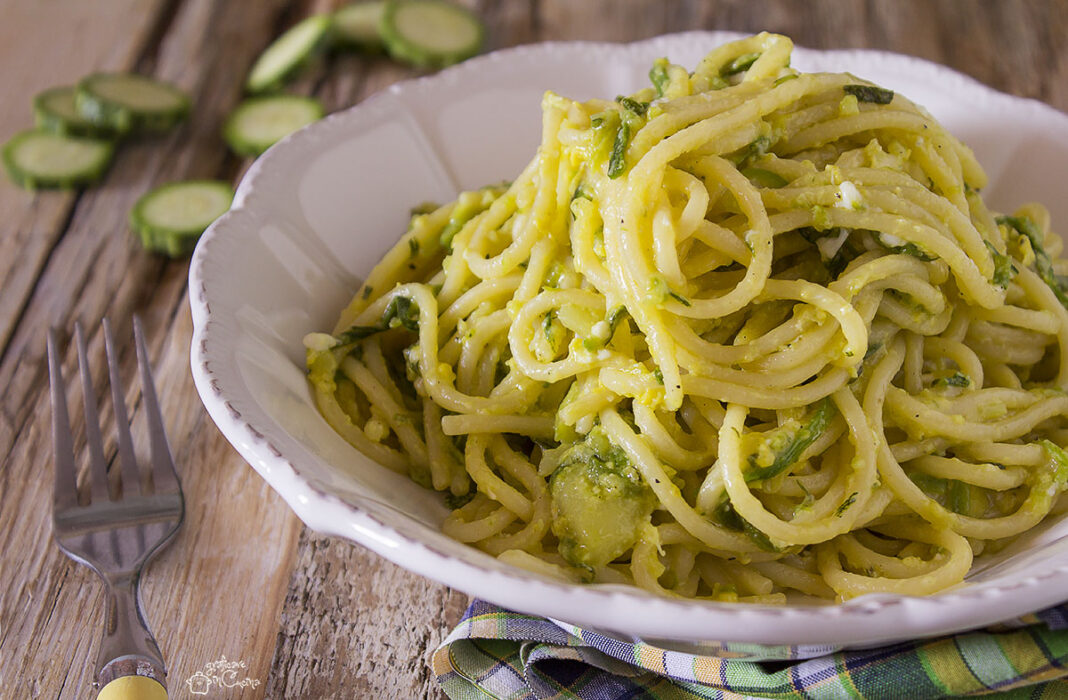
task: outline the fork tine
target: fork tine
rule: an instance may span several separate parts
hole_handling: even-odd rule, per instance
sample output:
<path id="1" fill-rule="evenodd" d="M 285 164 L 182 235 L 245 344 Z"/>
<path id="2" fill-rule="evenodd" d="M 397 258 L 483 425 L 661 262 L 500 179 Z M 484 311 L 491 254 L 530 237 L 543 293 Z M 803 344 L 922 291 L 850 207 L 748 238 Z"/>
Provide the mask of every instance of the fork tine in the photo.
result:
<path id="1" fill-rule="evenodd" d="M 83 329 L 80 323 L 75 323 L 75 336 L 78 355 L 83 397 L 86 435 L 90 458 L 89 461 L 91 493 L 91 500 L 96 501 L 109 498 L 107 475 L 107 464 L 103 449 L 98 413 Z"/>
<path id="2" fill-rule="evenodd" d="M 52 409 L 53 439 L 55 468 L 54 483 L 54 509 L 77 506 L 77 487 L 75 473 L 75 460 L 73 452 L 73 443 L 60 358 L 57 348 L 56 334 L 55 329 L 49 329 L 47 340 Z"/>
<path id="3" fill-rule="evenodd" d="M 105 340 L 105 350 L 108 366 L 117 436 L 124 495 L 139 495 L 141 491 L 141 481 L 139 469 L 135 457 L 123 390 L 119 373 L 118 361 L 110 326 L 109 320 L 105 317 L 102 321 Z"/>
<path id="4" fill-rule="evenodd" d="M 139 317 L 134 315 L 133 322 L 136 348 L 141 379 L 143 404 L 150 437 L 151 457 L 154 487 L 157 492 L 173 491 L 179 488 L 176 471 L 162 420 L 162 413 L 159 405 L 146 349 L 142 324 Z"/>

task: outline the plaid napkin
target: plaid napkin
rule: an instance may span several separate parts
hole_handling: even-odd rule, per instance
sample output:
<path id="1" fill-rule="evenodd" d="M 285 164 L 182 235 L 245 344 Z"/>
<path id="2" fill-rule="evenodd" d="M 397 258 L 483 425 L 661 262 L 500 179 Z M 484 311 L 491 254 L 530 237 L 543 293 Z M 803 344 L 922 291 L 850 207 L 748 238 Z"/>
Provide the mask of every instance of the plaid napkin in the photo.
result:
<path id="1" fill-rule="evenodd" d="M 627 644 L 583 629 L 572 634 L 546 619 L 511 612 L 476 599 L 466 612 L 463 620 L 435 652 L 431 667 L 446 694 L 454 700 L 542 700 L 547 699 L 618 700 L 683 700 L 749 698 L 829 699 L 850 698 L 866 700 L 935 698 L 994 694 L 1000 698 L 1068 698 L 1068 603 L 1025 617 L 1021 628 L 980 631 L 862 651 L 844 651 L 813 659 L 789 662 L 760 662 L 727 660 L 663 650 L 643 643 Z"/>

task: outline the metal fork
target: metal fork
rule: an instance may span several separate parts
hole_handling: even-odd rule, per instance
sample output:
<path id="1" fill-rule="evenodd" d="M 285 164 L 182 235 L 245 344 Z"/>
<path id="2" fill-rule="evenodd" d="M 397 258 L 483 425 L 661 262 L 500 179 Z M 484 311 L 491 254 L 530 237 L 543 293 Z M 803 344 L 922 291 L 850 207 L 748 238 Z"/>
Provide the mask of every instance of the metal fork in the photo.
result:
<path id="1" fill-rule="evenodd" d="M 144 565 L 172 540 L 184 518 L 184 499 L 164 430 L 161 412 L 151 374 L 140 321 L 135 316 L 133 324 L 141 385 L 142 407 L 147 423 L 150 447 L 150 465 L 151 489 L 142 484 L 142 470 L 136 461 L 114 342 L 107 318 L 102 321 L 117 440 L 117 459 L 122 485 L 114 492 L 109 488 L 107 468 L 84 334 L 79 323 L 74 330 L 81 376 L 89 473 L 88 504 L 79 504 L 73 436 L 65 395 L 66 391 L 55 329 L 49 331 L 48 348 L 52 406 L 55 465 L 53 532 L 59 547 L 72 559 L 93 569 L 108 585 L 105 633 L 98 654 L 95 682 L 103 697 L 165 697 L 166 669 L 161 652 L 143 616 L 138 583 Z"/>

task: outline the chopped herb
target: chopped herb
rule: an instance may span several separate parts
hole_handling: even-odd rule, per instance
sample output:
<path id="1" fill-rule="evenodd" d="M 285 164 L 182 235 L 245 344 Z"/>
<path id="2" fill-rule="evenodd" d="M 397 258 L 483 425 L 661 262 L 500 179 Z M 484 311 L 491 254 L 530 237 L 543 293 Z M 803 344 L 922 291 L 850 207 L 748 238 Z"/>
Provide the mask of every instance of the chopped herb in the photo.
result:
<path id="1" fill-rule="evenodd" d="M 757 185 L 767 188 L 779 188 L 787 185 L 788 181 L 780 175 L 771 171 L 764 169 L 752 167 L 741 169 L 742 174 Z"/>
<path id="2" fill-rule="evenodd" d="M 754 64 L 761 54 L 758 51 L 753 53 L 744 54 L 735 58 L 723 67 L 719 73 L 723 76 L 728 76 L 737 74 L 747 70 Z"/>
<path id="3" fill-rule="evenodd" d="M 336 336 L 341 344 L 349 344 L 370 336 L 393 328 L 402 327 L 410 331 L 417 332 L 419 311 L 418 306 L 410 298 L 398 295 L 391 299 L 378 322 L 372 326 L 353 326 Z"/>
<path id="4" fill-rule="evenodd" d="M 970 513 L 971 497 L 971 489 L 969 485 L 959 480 L 949 480 L 947 486 L 946 501 L 949 509 L 959 514 L 966 515 Z"/>
<path id="5" fill-rule="evenodd" d="M 1036 270 L 1042 280 L 1048 285 L 1062 305 L 1068 308 L 1068 298 L 1064 281 L 1058 278 L 1053 269 L 1052 261 L 1042 245 L 1042 233 L 1031 219 L 1025 216 L 1002 216 L 997 218 L 997 223 L 1006 225 L 1029 240 L 1035 256 L 1035 264 Z"/>
<path id="6" fill-rule="evenodd" d="M 449 220 L 439 235 L 439 241 L 442 247 L 451 251 L 451 243 L 456 234 L 463 228 L 466 223 L 490 206 L 493 200 L 491 190 L 482 190 L 480 195 L 474 192 L 463 192 L 458 199 L 456 205 L 451 211 Z"/>
<path id="7" fill-rule="evenodd" d="M 623 174 L 625 167 L 625 153 L 630 140 L 630 126 L 626 119 L 621 120 L 614 140 L 608 163 L 607 174 L 610 178 L 614 179 Z"/>
<path id="8" fill-rule="evenodd" d="M 1011 258 L 998 252 L 990 242 L 984 240 L 984 243 L 988 249 L 992 257 L 995 267 L 994 273 L 991 281 L 994 286 L 1006 288 L 1013 277 L 1018 271 Z"/>
<path id="9" fill-rule="evenodd" d="M 337 337 L 337 341 L 343 345 L 347 345 L 358 341 L 381 332 L 385 329 L 377 326 L 353 326 L 343 331 Z"/>
<path id="10" fill-rule="evenodd" d="M 739 515 L 728 499 L 724 498 L 723 502 L 710 514 L 713 521 L 731 530 L 742 532 L 762 550 L 772 552 L 782 551 L 772 543 L 768 536 Z"/>
<path id="11" fill-rule="evenodd" d="M 553 323 L 555 315 L 553 311 L 550 311 L 545 314 L 543 324 L 544 333 L 547 341 L 552 345 L 554 344 L 554 336 Z"/>
<path id="12" fill-rule="evenodd" d="M 691 302 L 684 297 L 673 291 L 669 291 L 667 296 L 669 296 L 685 306 L 688 307 L 692 306 Z"/>
<path id="13" fill-rule="evenodd" d="M 839 505 L 835 512 L 835 517 L 841 517 L 855 502 L 859 492 L 853 492 Z"/>
<path id="14" fill-rule="evenodd" d="M 664 385 L 664 378 L 662 370 L 658 367 L 656 367 L 653 372 L 654 377 L 658 383 L 662 386 Z"/>
<path id="15" fill-rule="evenodd" d="M 889 103 L 893 100 L 894 91 L 874 86 L 852 84 L 843 86 L 843 90 L 848 94 L 855 96 L 859 102 L 871 103 L 884 105 Z"/>
<path id="16" fill-rule="evenodd" d="M 738 167 L 743 170 L 747 168 L 749 164 L 767 153 L 770 149 L 772 145 L 772 141 L 770 137 L 765 135 L 761 135 L 738 152 L 734 157 Z"/>
<path id="17" fill-rule="evenodd" d="M 670 83 L 670 77 L 668 73 L 668 63 L 666 59 L 662 58 L 655 61 L 649 73 L 649 77 L 656 91 L 658 97 L 663 97 L 667 88 Z"/>
<path id="18" fill-rule="evenodd" d="M 936 386 L 969 387 L 972 383 L 971 379 L 966 375 L 958 371 L 952 375 L 936 379 L 933 383 Z"/>
<path id="19" fill-rule="evenodd" d="M 924 261 L 930 261 L 934 260 L 934 257 L 926 253 L 915 243 L 909 242 L 902 246 L 889 248 L 892 252 L 907 255 L 918 258 Z"/>
<path id="20" fill-rule="evenodd" d="M 969 485 L 961 481 L 944 479 L 916 471 L 908 474 L 909 479 L 928 495 L 941 503 L 954 512 L 964 515 L 969 514 L 971 503 L 971 490 Z"/>
<path id="21" fill-rule="evenodd" d="M 907 242 L 901 245 L 892 245 L 887 243 L 882 235 L 875 235 L 877 242 L 891 253 L 908 255 L 927 262 L 936 259 L 916 244 L 912 242 Z"/>
<path id="22" fill-rule="evenodd" d="M 337 336 L 339 343 L 343 345 L 353 343 L 380 332 L 385 329 L 376 326 L 353 326 L 348 329 Z"/>
<path id="23" fill-rule="evenodd" d="M 419 241 L 413 237 L 408 239 L 408 243 L 410 252 L 410 258 L 414 258 L 418 255 L 420 248 Z"/>
<path id="24" fill-rule="evenodd" d="M 784 436 L 788 438 L 787 444 L 776 454 L 773 463 L 767 466 L 759 466 L 757 454 L 749 454 L 748 467 L 745 476 L 747 482 L 759 481 L 772 478 L 780 474 L 796 463 L 805 450 L 810 446 L 823 434 L 836 412 L 833 401 L 828 397 L 820 402 L 810 416 L 807 423 L 798 429 L 791 436 L 788 430 L 778 429 L 770 431 L 761 437 L 765 440 L 772 440 L 777 437 Z"/>
<path id="25" fill-rule="evenodd" d="M 580 184 L 574 191 L 570 200 L 573 201 L 580 198 L 592 201 L 592 196 L 584 189 L 584 185 Z"/>
<path id="26" fill-rule="evenodd" d="M 796 74 L 789 74 L 781 76 L 774 81 L 774 86 L 778 86 L 782 84 L 791 80 L 797 79 L 799 76 Z"/>
<path id="27" fill-rule="evenodd" d="M 369 298 L 373 292 L 373 287 L 369 286 L 365 286 L 361 298 L 365 300 Z"/>
<path id="28" fill-rule="evenodd" d="M 614 332 L 620 322 L 627 313 L 626 306 L 621 305 L 614 308 L 608 315 L 606 319 L 611 331 Z"/>
<path id="29" fill-rule="evenodd" d="M 473 499 L 478 491 L 471 489 L 467 493 L 457 496 L 448 491 L 445 495 L 445 506 L 451 510 L 457 510 L 468 504 Z"/>
<path id="30" fill-rule="evenodd" d="M 648 102 L 642 102 L 626 96 L 620 96 L 615 99 L 619 104 L 629 111 L 639 116 L 644 116 L 648 110 L 649 104 Z"/>
<path id="31" fill-rule="evenodd" d="M 948 486 L 947 480 L 929 475 L 923 472 L 916 471 L 908 474 L 909 479 L 924 492 L 929 495 L 936 498 L 941 497 L 944 501 Z"/>
<path id="32" fill-rule="evenodd" d="M 833 258 L 826 262 L 826 267 L 832 278 L 837 278 L 840 273 L 855 259 L 864 252 L 863 249 L 852 241 L 852 237 L 848 237 L 845 242 L 834 256 Z"/>
<path id="33" fill-rule="evenodd" d="M 398 295 L 392 298 L 385 310 L 382 321 L 388 329 L 401 326 L 410 331 L 417 332 L 419 328 L 418 323 L 418 306 L 410 298 Z"/>
<path id="34" fill-rule="evenodd" d="M 863 358 L 863 361 L 867 361 L 883 348 L 884 344 L 881 342 L 870 342 L 868 347 Z"/>

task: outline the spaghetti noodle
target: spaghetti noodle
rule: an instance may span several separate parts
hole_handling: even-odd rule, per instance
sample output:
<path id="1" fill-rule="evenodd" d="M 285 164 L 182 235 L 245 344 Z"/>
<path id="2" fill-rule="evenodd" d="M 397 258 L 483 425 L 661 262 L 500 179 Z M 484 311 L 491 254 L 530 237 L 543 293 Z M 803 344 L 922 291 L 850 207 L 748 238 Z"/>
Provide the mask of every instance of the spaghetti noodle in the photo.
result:
<path id="1" fill-rule="evenodd" d="M 960 583 L 978 554 L 994 550 L 1052 513 L 1068 479 L 1068 347 L 1068 296 L 1059 272 L 1061 245 L 1042 206 L 1029 205 L 1009 218 L 990 213 L 979 194 L 987 179 L 971 151 L 908 99 L 845 74 L 803 74 L 789 67 L 792 44 L 785 36 L 763 34 L 715 48 L 692 73 L 661 58 L 649 72 L 653 84 L 629 97 L 580 103 L 546 93 L 541 147 L 511 184 L 462 193 L 456 201 L 413 214 L 409 230 L 375 267 L 332 332 L 307 336 L 309 378 L 321 413 L 342 436 L 378 463 L 447 494 L 446 533 L 514 564 L 568 580 L 633 584 L 668 595 L 777 604 L 799 595 L 841 599 L 875 591 L 928 594 Z"/>

